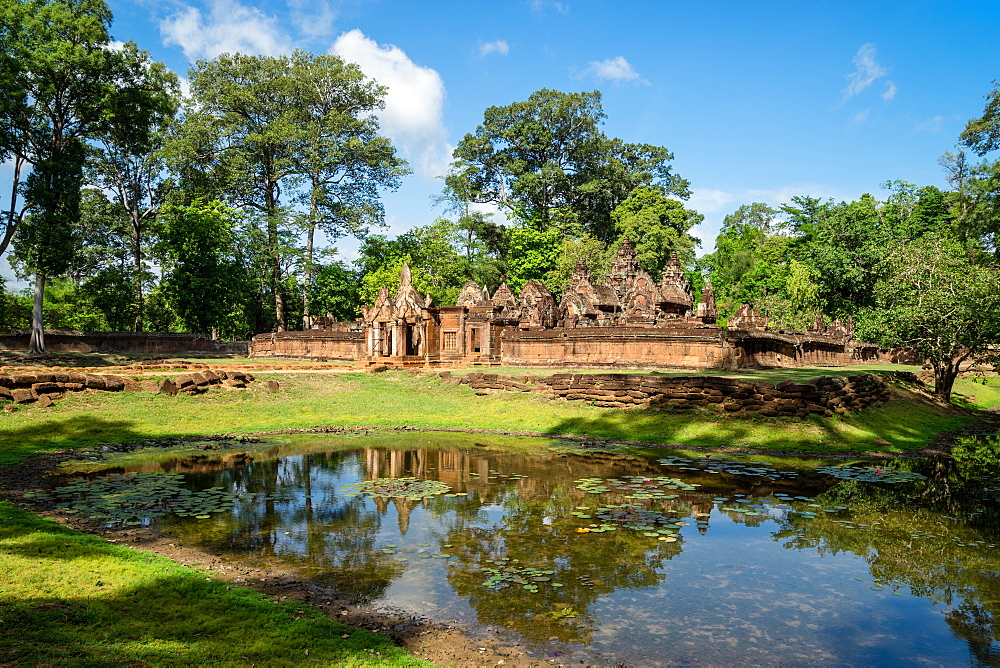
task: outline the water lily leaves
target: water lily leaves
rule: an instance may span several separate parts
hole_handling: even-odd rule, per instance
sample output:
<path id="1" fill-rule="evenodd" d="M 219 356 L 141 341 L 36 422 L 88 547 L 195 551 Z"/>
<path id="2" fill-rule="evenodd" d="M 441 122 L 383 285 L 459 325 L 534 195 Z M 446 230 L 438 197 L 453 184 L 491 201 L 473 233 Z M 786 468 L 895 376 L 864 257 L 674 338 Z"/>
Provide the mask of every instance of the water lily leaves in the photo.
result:
<path id="1" fill-rule="evenodd" d="M 506 558 L 502 560 L 486 560 L 483 564 L 493 564 L 494 566 L 481 565 L 480 570 L 490 576 L 484 581 L 483 586 L 494 591 L 498 591 L 509 588 L 514 585 L 520 585 L 522 589 L 534 593 L 539 592 L 539 583 L 546 584 L 556 588 L 564 586 L 551 580 L 555 570 L 549 569 L 541 569 L 533 567 L 521 567 L 509 565 L 510 560 Z M 495 567 L 502 564 L 506 564 L 501 568 Z"/>
<path id="2" fill-rule="evenodd" d="M 206 519 L 213 513 L 226 512 L 232 508 L 233 494 L 222 488 L 215 487 L 196 492 L 183 487 L 184 475 L 179 473 L 135 473 L 131 474 L 116 474 L 94 479 L 80 479 L 50 491 L 34 494 L 35 500 L 55 500 L 55 506 L 71 514 L 79 513 L 111 523 L 132 526 L 136 523 L 171 514 Z"/>
<path id="3" fill-rule="evenodd" d="M 926 476 L 915 472 L 897 470 L 880 467 L 844 466 L 823 466 L 817 467 L 816 472 L 824 473 L 840 479 L 868 482 L 877 482 L 895 484 L 926 480 Z"/>
<path id="4" fill-rule="evenodd" d="M 382 478 L 354 483 L 343 488 L 344 490 L 367 495 L 373 498 L 399 498 L 418 501 L 425 498 L 448 493 L 452 489 L 448 485 L 439 481 L 429 480 L 421 480 L 411 477 L 403 478 Z"/>

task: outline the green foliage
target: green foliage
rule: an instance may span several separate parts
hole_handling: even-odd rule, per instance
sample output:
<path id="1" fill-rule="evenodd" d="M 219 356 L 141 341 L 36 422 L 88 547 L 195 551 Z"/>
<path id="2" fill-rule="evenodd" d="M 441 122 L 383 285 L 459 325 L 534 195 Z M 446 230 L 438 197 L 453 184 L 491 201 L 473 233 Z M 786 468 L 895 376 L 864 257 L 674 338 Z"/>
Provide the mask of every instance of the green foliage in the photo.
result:
<path id="1" fill-rule="evenodd" d="M 28 177 L 24 189 L 25 198 L 29 213 L 20 227 L 13 245 L 19 262 L 29 273 L 49 276 L 61 274 L 69 269 L 78 245 L 78 232 L 73 225 L 79 217 L 84 151 L 82 144 L 78 141 L 72 141 L 57 154 L 36 161 L 34 169 Z"/>
<path id="2" fill-rule="evenodd" d="M 507 281 L 512 290 L 519 291 L 528 280 L 544 280 L 550 272 L 557 271 L 561 248 L 561 236 L 558 230 L 554 228 L 540 229 L 531 225 L 521 225 L 508 229 L 507 234 Z"/>
<path id="3" fill-rule="evenodd" d="M 961 362 L 970 358 L 982 361 L 997 361 L 993 347 L 1000 342 L 1000 272 L 996 267 L 983 264 L 965 247 L 955 239 L 939 234 L 929 234 L 917 241 L 893 248 L 880 268 L 880 275 L 874 286 L 876 305 L 860 325 L 864 336 L 886 347 L 911 347 L 920 359 L 929 359 L 935 371 L 935 394 L 948 401 Z"/>
<path id="4" fill-rule="evenodd" d="M 1000 149 L 1000 82 L 994 81 L 993 90 L 986 95 L 987 102 L 982 117 L 969 120 L 960 137 L 961 142 L 981 156 L 991 151 Z"/>
<path id="5" fill-rule="evenodd" d="M 589 235 L 585 235 L 581 238 L 575 239 L 565 239 L 561 242 L 555 268 L 546 273 L 543 284 L 558 297 L 570 283 L 577 264 L 581 261 L 585 263 L 594 282 L 601 282 L 607 274 L 614 257 L 615 248 L 610 249 L 599 240 Z"/>
<path id="6" fill-rule="evenodd" d="M 316 314 L 323 315 L 329 314 L 341 322 L 356 319 L 360 314 L 359 305 L 361 304 L 359 296 L 360 279 L 357 273 L 348 269 L 341 263 L 333 263 L 320 268 L 316 274 L 311 290 L 311 304 Z"/>
<path id="7" fill-rule="evenodd" d="M 245 291 L 247 282 L 243 268 L 234 258 L 234 211 L 217 201 L 207 203 L 197 200 L 190 206 L 168 206 L 163 213 L 167 223 L 162 236 L 163 246 L 170 263 L 162 285 L 171 307 L 190 332 L 210 333 L 214 328 L 228 329 L 227 334 L 243 335 L 240 297 Z"/>
<path id="8" fill-rule="evenodd" d="M 664 194 L 671 193 L 684 198 L 689 194 L 688 183 L 672 172 L 669 163 L 673 156 L 663 147 L 641 144 L 629 144 L 606 136 L 599 128 L 605 117 L 599 92 L 567 93 L 544 89 L 534 93 L 525 101 L 486 109 L 482 124 L 460 141 L 454 152 L 455 162 L 445 182 L 450 190 L 463 194 L 469 201 L 498 204 L 523 220 L 534 220 L 542 230 L 554 225 L 565 236 L 585 231 L 605 241 L 610 240 L 609 215 L 639 185 L 654 186 Z"/>
<path id="9" fill-rule="evenodd" d="M 677 252 L 682 264 L 687 265 L 694 259 L 694 248 L 700 244 L 699 240 L 690 235 L 691 228 L 703 221 L 704 217 L 696 212 L 684 208 L 683 202 L 665 197 L 660 190 L 643 184 L 634 189 L 627 198 L 612 211 L 611 217 L 616 235 L 628 238 L 632 244 L 642 268 L 655 278 L 661 274 L 672 252 Z"/>

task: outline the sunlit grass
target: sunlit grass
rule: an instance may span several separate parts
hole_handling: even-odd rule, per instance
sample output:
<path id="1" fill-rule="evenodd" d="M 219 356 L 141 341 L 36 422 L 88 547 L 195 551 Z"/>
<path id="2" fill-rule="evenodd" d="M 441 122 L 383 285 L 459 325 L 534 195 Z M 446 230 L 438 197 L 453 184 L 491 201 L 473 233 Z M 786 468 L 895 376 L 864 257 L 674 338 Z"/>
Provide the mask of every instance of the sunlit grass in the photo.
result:
<path id="1" fill-rule="evenodd" d="M 537 432 L 545 434 L 572 434 L 688 446 L 813 453 L 881 450 L 895 453 L 922 447 L 938 432 L 953 429 L 974 419 L 974 414 L 955 409 L 947 410 L 901 391 L 893 401 L 854 415 L 801 419 L 730 416 L 710 409 L 672 413 L 658 410 L 597 408 L 582 402 L 555 401 L 533 393 L 502 393 L 479 397 L 467 386 L 449 384 L 434 376 L 392 371 L 380 374 L 305 374 L 257 373 L 259 380 L 246 391 L 218 388 L 199 396 L 164 396 L 147 392 L 70 394 L 48 409 L 29 405 L 13 413 L 0 413 L 0 429 L 5 435 L 0 448 L 0 465 L 11 465 L 36 452 L 114 442 L 224 433 L 248 433 L 319 426 L 403 426 Z M 961 379 L 956 384 L 956 397 L 970 407 L 985 409 L 1000 404 L 1000 385 L 984 385 Z M 745 377 L 770 380 L 815 378 L 816 371 L 795 370 L 762 371 Z M 265 388 L 267 379 L 278 380 L 282 390 L 273 394 Z M 890 442 L 891 446 L 875 446 L 877 438 Z"/>
<path id="2" fill-rule="evenodd" d="M 0 664 L 47 665 L 140 665 L 295 665 L 316 662 L 328 665 L 424 665 L 386 638 L 338 624 L 308 606 L 277 602 L 255 592 L 206 578 L 204 573 L 144 552 L 108 544 L 102 539 L 72 531 L 5 503 L 0 504 Z"/>

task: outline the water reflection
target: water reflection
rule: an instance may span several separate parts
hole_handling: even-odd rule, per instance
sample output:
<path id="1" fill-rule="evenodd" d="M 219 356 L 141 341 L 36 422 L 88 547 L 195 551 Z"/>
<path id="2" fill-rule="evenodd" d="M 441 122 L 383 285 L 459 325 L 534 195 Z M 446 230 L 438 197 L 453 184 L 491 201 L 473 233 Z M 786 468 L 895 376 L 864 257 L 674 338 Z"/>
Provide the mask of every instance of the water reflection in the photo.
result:
<path id="1" fill-rule="evenodd" d="M 996 665 L 1000 656 L 997 493 L 1000 488 L 1000 459 L 996 443 L 968 443 L 956 449 L 955 457 L 897 463 L 925 475 L 928 480 L 891 486 L 811 474 L 749 474 L 722 465 L 683 460 L 667 467 L 656 459 L 618 451 L 562 456 L 537 446 L 524 455 L 462 436 L 397 436 L 346 451 L 344 442 L 291 446 L 245 456 L 172 463 L 167 467 L 187 471 L 192 490 L 219 485 L 240 494 L 233 511 L 209 521 L 170 517 L 165 528 L 234 558 L 293 568 L 358 600 L 384 602 L 444 618 L 504 627 L 530 641 L 592 647 L 607 656 L 645 665 L 688 663 L 897 663 L 905 660 Z M 360 480 L 409 477 L 446 483 L 451 493 L 419 500 L 352 496 L 346 487 Z M 663 518 L 655 527 L 602 529 L 597 509 L 627 505 Z M 483 585 L 490 577 L 482 568 L 509 574 L 511 585 L 498 590 Z M 589 478 L 617 482 L 597 494 L 578 481 Z M 683 480 L 681 489 L 667 490 L 656 479 L 666 476 Z M 551 570 L 536 584 L 522 575 L 529 569 Z"/>

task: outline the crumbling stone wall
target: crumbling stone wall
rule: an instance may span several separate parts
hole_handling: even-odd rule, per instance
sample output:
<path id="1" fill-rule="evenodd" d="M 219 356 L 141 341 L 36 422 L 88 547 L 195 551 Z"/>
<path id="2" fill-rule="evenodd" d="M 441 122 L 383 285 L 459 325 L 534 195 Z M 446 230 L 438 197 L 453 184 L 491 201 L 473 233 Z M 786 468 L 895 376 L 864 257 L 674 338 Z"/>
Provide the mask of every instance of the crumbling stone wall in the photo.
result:
<path id="1" fill-rule="evenodd" d="M 20 404 L 38 402 L 46 404 L 68 392 L 82 391 L 88 389 L 108 391 L 120 391 L 128 389 L 138 389 L 138 385 L 133 381 L 116 375 L 76 373 L 72 372 L 58 373 L 27 373 L 11 375 L 0 375 L 0 401 L 5 400 Z"/>
<path id="2" fill-rule="evenodd" d="M 649 407 L 677 410 L 684 410 L 700 407 L 713 407 L 726 413 L 751 413 L 769 417 L 817 414 L 828 415 L 859 410 L 889 398 L 889 386 L 883 378 L 870 374 L 861 374 L 844 377 L 820 377 L 805 383 L 786 381 L 775 384 L 709 376 L 655 376 L 635 374 L 557 374 L 546 377 L 513 377 L 482 373 L 474 373 L 454 380 L 486 394 L 492 391 L 534 391 L 556 398 L 587 401 L 601 407 Z"/>
<path id="3" fill-rule="evenodd" d="M 268 357 L 280 357 L 354 361 L 366 357 L 366 337 L 364 331 L 338 331 L 306 330 L 256 335 L 249 344 L 249 358 Z"/>
<path id="4" fill-rule="evenodd" d="M 0 402 L 10 402 L 20 404 L 38 403 L 48 405 L 68 392 L 77 392 L 87 390 L 112 391 L 138 391 L 142 389 L 139 383 L 130 378 L 115 375 L 72 372 L 39 372 L 35 373 L 0 374 Z M 174 395 L 178 393 L 195 394 L 203 392 L 213 385 L 223 385 L 241 389 L 254 380 L 253 375 L 240 371 L 234 371 L 205 369 L 199 372 L 183 375 L 174 379 L 165 379 L 160 386 L 160 393 Z"/>

